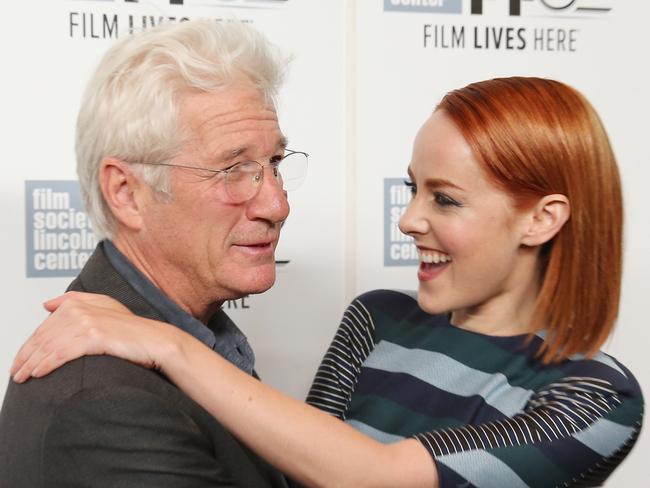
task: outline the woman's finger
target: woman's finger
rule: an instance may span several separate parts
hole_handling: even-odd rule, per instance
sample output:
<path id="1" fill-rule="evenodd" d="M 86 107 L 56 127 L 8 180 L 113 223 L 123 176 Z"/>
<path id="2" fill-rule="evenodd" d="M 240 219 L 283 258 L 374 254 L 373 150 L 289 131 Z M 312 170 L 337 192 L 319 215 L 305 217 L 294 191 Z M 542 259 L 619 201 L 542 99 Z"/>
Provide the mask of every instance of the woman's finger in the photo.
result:
<path id="1" fill-rule="evenodd" d="M 64 294 L 48 300 L 43 303 L 43 307 L 49 312 L 53 312 L 62 304 L 65 299 L 65 294 Z"/>
<path id="2" fill-rule="evenodd" d="M 12 375 L 17 383 L 26 381 L 30 377 L 38 377 L 46 375 L 54 369 L 85 354 L 103 354 L 105 351 L 102 344 L 101 333 L 96 328 L 86 326 L 81 322 L 68 322 L 67 318 L 56 317 L 53 314 L 52 319 L 59 322 L 66 321 L 65 330 L 58 331 L 56 325 L 45 324 L 48 332 L 38 343 L 30 340 L 23 346 L 12 367 Z"/>
<path id="3" fill-rule="evenodd" d="M 86 307 L 77 297 L 69 296 L 63 301 L 60 296 L 49 302 L 57 302 L 55 311 L 44 320 L 21 347 L 15 357 L 10 370 L 11 377 L 15 377 L 18 372 L 42 347 L 44 343 L 48 343 L 54 339 L 64 340 L 65 337 L 71 337 L 75 327 L 79 327 L 83 322 L 83 317 L 85 313 Z M 33 360 L 39 357 L 36 355 Z"/>
<path id="4" fill-rule="evenodd" d="M 57 345 L 49 354 L 45 354 L 36 361 L 31 370 L 30 376 L 36 378 L 44 376 L 68 362 L 88 354 L 103 354 L 91 341 L 87 336 L 77 336 L 68 341 L 65 346 L 61 346 Z"/>
<path id="5" fill-rule="evenodd" d="M 47 332 L 45 328 L 46 325 L 51 316 L 43 321 L 20 348 L 14 359 L 14 360 L 10 369 L 10 374 L 13 378 L 17 373 L 29 359 L 40 347 L 43 340 L 46 340 Z"/>
<path id="6" fill-rule="evenodd" d="M 18 357 L 14 363 L 16 370 L 12 375 L 15 382 L 20 383 L 24 382 L 30 377 L 32 372 L 44 358 L 51 354 L 51 349 L 48 349 L 42 344 L 36 347 L 33 347 L 31 351 L 24 356 L 24 358 L 20 364 L 18 364 Z"/>

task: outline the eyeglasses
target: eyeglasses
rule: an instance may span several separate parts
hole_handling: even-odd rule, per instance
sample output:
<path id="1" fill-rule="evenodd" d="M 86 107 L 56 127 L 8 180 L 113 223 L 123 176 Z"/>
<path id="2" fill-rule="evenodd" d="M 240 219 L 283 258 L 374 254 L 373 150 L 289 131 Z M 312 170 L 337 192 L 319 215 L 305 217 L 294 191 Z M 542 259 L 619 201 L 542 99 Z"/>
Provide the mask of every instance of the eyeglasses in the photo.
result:
<path id="1" fill-rule="evenodd" d="M 225 174 L 225 187 L 230 203 L 242 203 L 255 197 L 262 186 L 265 168 L 271 169 L 273 175 L 282 189 L 286 191 L 291 191 L 299 188 L 306 176 L 308 164 L 308 154 L 304 152 L 287 150 L 285 155 L 272 157 L 266 165 L 255 161 L 242 161 L 222 170 L 217 170 L 201 167 L 177 164 L 154 162 L 134 162 L 138 164 L 173 167 L 202 171 L 212 177 L 220 174 Z"/>

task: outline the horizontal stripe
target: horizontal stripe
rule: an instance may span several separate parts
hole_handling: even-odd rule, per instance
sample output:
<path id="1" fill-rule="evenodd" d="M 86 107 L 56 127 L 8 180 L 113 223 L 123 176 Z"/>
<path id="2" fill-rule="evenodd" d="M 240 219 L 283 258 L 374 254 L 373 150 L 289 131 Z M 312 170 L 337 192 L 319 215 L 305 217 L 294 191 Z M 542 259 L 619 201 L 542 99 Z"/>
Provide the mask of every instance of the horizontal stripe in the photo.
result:
<path id="1" fill-rule="evenodd" d="M 464 425 L 467 421 L 432 413 L 415 411 L 400 403 L 398 398 L 393 400 L 380 396 L 355 393 L 354 397 L 346 418 L 353 420 L 357 420 L 389 433 L 406 437 L 422 432 Z M 441 410 L 446 410 L 452 416 L 455 412 L 442 406 Z"/>
<path id="2" fill-rule="evenodd" d="M 412 412 L 433 418 L 446 417 L 456 420 L 455 425 L 468 423 L 484 422 L 503 418 L 503 413 L 491 406 L 486 404 L 483 398 L 477 395 L 470 397 L 461 396 L 440 389 L 408 374 L 388 372 L 371 368 L 363 368 L 349 408 L 349 415 L 356 415 L 369 404 L 382 398 L 394 404 L 398 404 Z"/>
<path id="3" fill-rule="evenodd" d="M 600 363 L 614 370 L 627 379 L 627 375 L 625 373 L 615 362 L 612 358 L 604 353 L 599 351 L 598 353 L 593 356 L 590 360 Z M 585 360 L 585 356 L 581 354 L 576 354 L 569 359 L 572 361 L 581 361 Z"/>
<path id="4" fill-rule="evenodd" d="M 564 376 L 586 376 L 603 379 L 607 381 L 614 386 L 617 391 L 631 393 L 636 396 L 641 391 L 627 378 L 620 373 L 621 369 L 614 369 L 603 362 L 586 359 L 578 360 L 576 359 L 567 361 L 561 364 L 562 371 L 564 372 Z"/>
<path id="5" fill-rule="evenodd" d="M 633 398 L 625 398 L 619 407 L 609 413 L 606 417 L 609 420 L 618 424 L 630 427 L 637 428 L 639 423 L 643 418 L 644 404 L 643 396 L 638 396 Z"/>
<path id="6" fill-rule="evenodd" d="M 550 443 L 539 443 L 532 447 L 539 451 L 541 457 L 545 458 L 549 464 L 553 465 L 559 470 L 574 474 L 584 472 L 590 468 L 595 466 L 604 459 L 597 453 L 576 439 L 572 435 Z M 541 463 L 537 456 L 530 456 L 531 463 Z M 523 465 L 523 459 L 518 462 Z"/>
<path id="7" fill-rule="evenodd" d="M 635 429 L 629 427 L 623 426 L 610 421 L 606 419 L 600 419 L 592 424 L 590 427 L 574 435 L 574 437 L 584 444 L 604 457 L 608 457 L 615 453 L 632 435 Z"/>
<path id="8" fill-rule="evenodd" d="M 570 466 L 571 460 L 581 453 L 576 452 L 569 454 L 564 461 L 569 463 L 569 467 L 568 471 L 564 471 L 564 464 L 558 465 L 555 459 L 549 459 L 542 450 L 538 449 L 545 444 L 539 445 L 526 445 L 500 448 L 488 451 L 494 456 L 513 469 L 522 480 L 529 486 L 535 486 L 550 487 L 560 485 L 565 480 L 571 477 L 567 474 L 575 471 L 575 466 Z M 553 443 L 556 448 L 564 441 Z"/>
<path id="9" fill-rule="evenodd" d="M 499 373 L 485 373 L 469 367 L 440 353 L 416 349 L 410 349 L 385 341 L 381 341 L 365 361 L 364 366 L 391 372 L 406 373 L 438 388 L 454 394 L 466 397 L 477 395 L 482 397 L 486 403 L 492 406 L 507 416 L 511 416 L 522 409 L 533 391 L 509 385 L 505 376 Z M 444 370 L 444 374 L 439 373 Z"/>
<path id="10" fill-rule="evenodd" d="M 437 462 L 441 463 L 452 469 L 473 484 L 482 488 L 527 488 L 528 486 L 509 466 L 486 451 L 468 451 L 465 452 L 438 457 Z"/>
<path id="11" fill-rule="evenodd" d="M 417 349 L 440 353 L 472 368 L 489 374 L 500 373 L 506 377 L 510 385 L 534 390 L 546 384 L 561 378 L 566 375 L 558 365 L 531 368 L 528 358 L 534 356 L 540 344 L 539 339 L 526 346 L 526 336 L 506 337 L 488 336 L 460 329 L 451 325 L 446 317 L 411 314 L 397 321 L 390 318 L 384 309 L 371 309 L 376 329 L 375 338 L 377 344 L 383 340 L 400 345 L 408 349 Z"/>
<path id="12" fill-rule="evenodd" d="M 569 361 L 530 370 L 530 375 L 522 374 L 526 368 L 526 364 L 520 364 L 514 371 L 517 377 L 511 377 L 507 368 L 515 357 L 535 355 L 546 335 L 544 331 L 537 334 L 529 345 L 525 346 L 525 339 L 520 336 L 506 337 L 490 336 L 457 328 L 450 324 L 448 318 L 443 315 L 428 315 L 419 309 L 416 293 L 407 291 L 376 290 L 362 295 L 362 299 L 366 301 L 377 324 L 377 337 L 405 346 L 441 352 L 476 369 L 486 372 L 503 372 L 512 386 L 519 386 L 533 390 L 566 375 L 565 370 L 572 367 L 572 363 L 579 363 L 581 374 L 596 377 L 603 377 L 615 385 L 622 384 L 627 386 L 630 379 L 626 370 L 607 354 L 599 352 L 589 360 L 578 354 L 573 356 Z M 520 384 L 518 378 L 534 378 L 532 383 Z M 462 344 L 460 356 L 456 355 L 458 344 Z M 419 330 L 423 337 L 413 333 Z M 634 394 L 640 394 L 638 387 Z M 439 329 L 432 334 L 432 329 Z"/>

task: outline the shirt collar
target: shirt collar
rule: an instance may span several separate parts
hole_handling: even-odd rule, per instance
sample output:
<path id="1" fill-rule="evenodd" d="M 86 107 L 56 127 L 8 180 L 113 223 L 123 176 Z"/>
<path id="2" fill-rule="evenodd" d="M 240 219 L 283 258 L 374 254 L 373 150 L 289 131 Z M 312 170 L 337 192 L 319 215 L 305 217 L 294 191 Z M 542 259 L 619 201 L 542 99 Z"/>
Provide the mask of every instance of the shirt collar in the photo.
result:
<path id="1" fill-rule="evenodd" d="M 210 319 L 207 326 L 184 310 L 174 302 L 158 288 L 127 259 L 115 246 L 110 240 L 105 240 L 100 243 L 109 261 L 126 281 L 164 317 L 165 321 L 176 326 L 190 334 L 210 348 L 247 373 L 252 374 L 254 365 L 254 353 L 243 333 L 222 310 L 218 310 Z"/>

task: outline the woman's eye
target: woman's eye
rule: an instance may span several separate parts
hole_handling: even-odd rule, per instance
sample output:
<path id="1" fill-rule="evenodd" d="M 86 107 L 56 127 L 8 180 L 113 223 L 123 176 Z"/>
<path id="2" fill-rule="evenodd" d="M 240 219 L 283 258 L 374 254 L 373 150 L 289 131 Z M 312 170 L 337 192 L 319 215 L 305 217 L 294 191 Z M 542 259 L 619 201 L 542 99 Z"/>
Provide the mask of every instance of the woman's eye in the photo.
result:
<path id="1" fill-rule="evenodd" d="M 434 192 L 434 199 L 437 205 L 444 207 L 447 206 L 454 206 L 459 207 L 462 205 L 452 198 L 447 195 L 443 193 L 438 192 Z"/>
<path id="2" fill-rule="evenodd" d="M 462 204 L 444 193 L 437 191 L 433 191 L 433 197 L 434 201 L 438 206 L 443 207 L 450 207 L 448 206 L 461 207 Z M 416 196 L 417 190 L 417 185 L 411 180 L 405 180 L 404 183 L 409 189 L 412 197 Z"/>
<path id="3" fill-rule="evenodd" d="M 409 180 L 405 180 L 404 183 L 409 189 L 412 196 L 414 196 L 416 193 L 416 186 L 413 182 Z"/>

